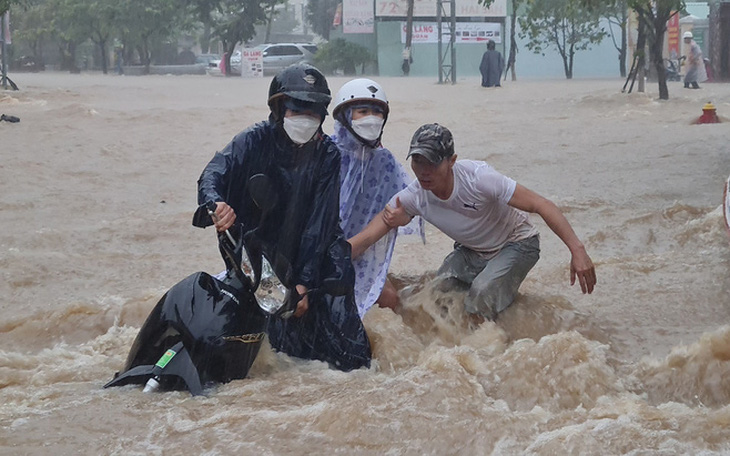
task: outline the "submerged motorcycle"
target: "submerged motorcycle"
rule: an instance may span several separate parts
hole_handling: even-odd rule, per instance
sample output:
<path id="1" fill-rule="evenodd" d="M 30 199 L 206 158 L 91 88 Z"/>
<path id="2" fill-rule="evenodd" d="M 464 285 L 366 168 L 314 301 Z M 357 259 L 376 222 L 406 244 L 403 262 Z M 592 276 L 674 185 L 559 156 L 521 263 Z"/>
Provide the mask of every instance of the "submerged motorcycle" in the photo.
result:
<path id="1" fill-rule="evenodd" d="M 267 299 L 258 302 L 256 291 L 261 281 L 263 256 L 255 241 L 255 229 L 246 233 L 235 225 L 228 231 L 218 233 L 219 248 L 226 265 L 225 275 L 219 279 L 204 272 L 194 273 L 172 287 L 160 300 L 150 313 L 133 344 L 124 367 L 104 388 L 129 384 L 146 384 L 144 391 L 188 389 L 192 395 L 201 395 L 206 385 L 245 378 L 259 351 L 270 315 L 285 318 L 292 313 L 299 299 L 295 292 L 278 301 Z M 276 193 L 265 175 L 255 175 L 249 181 L 248 188 L 254 201 L 262 210 L 262 221 L 276 202 Z M 210 220 L 204 221 L 201 217 L 214 217 L 215 203 L 209 202 L 197 211 L 193 221 L 196 226 L 210 225 Z M 242 267 L 243 250 L 248 257 L 248 267 Z M 249 268 L 253 278 L 246 273 Z"/>

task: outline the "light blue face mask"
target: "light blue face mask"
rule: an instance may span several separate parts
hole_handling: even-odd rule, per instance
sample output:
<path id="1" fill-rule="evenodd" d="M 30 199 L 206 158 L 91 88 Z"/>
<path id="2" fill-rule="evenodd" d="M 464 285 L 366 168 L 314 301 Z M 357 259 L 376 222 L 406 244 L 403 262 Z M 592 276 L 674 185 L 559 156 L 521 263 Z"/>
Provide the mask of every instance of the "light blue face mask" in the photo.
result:
<path id="1" fill-rule="evenodd" d="M 316 133 L 320 126 L 321 122 L 319 118 L 306 115 L 295 115 L 297 116 L 286 117 L 284 118 L 283 127 L 290 139 L 297 144 L 304 144 L 310 141 Z"/>

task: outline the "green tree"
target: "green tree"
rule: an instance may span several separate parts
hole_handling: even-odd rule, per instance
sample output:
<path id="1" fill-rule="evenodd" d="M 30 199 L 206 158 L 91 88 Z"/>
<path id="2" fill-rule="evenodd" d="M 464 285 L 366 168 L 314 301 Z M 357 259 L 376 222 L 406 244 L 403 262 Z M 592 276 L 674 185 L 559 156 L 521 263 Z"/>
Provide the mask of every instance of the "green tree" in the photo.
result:
<path id="1" fill-rule="evenodd" d="M 587 8 L 581 5 L 581 0 L 527 0 L 525 14 L 518 19 L 521 30 L 520 38 L 528 38 L 527 47 L 535 53 L 544 55 L 545 50 L 552 46 L 556 47 L 563 61 L 564 72 L 567 79 L 572 79 L 575 55 L 577 51 L 589 49 L 592 44 L 599 43 L 607 34 L 600 24 L 600 16 L 597 10 L 592 8 Z"/>
<path id="2" fill-rule="evenodd" d="M 355 43 L 349 42 L 342 38 L 337 38 L 321 46 L 315 56 L 315 62 L 318 68 L 324 72 L 332 74 L 338 70 L 342 70 L 345 75 L 352 75 L 356 74 L 356 69 L 358 65 L 363 66 L 372 61 L 373 58 L 368 50 L 364 47 Z"/>
<path id="3" fill-rule="evenodd" d="M 50 0 L 48 6 L 54 13 L 50 25 L 54 33 L 61 57 L 61 62 L 60 69 L 67 70 L 72 73 L 78 73 L 81 71 L 76 64 L 76 50 L 79 45 L 88 39 L 90 34 L 88 25 L 83 20 L 79 22 L 79 18 L 84 18 L 84 6 L 77 0 Z"/>
<path id="4" fill-rule="evenodd" d="M 224 63 L 226 70 L 226 75 L 230 76 L 230 58 L 237 45 L 251 39 L 255 34 L 255 25 L 265 23 L 266 19 L 265 8 L 267 1 L 262 2 L 259 0 L 223 0 L 220 5 L 218 12 L 213 15 L 214 22 L 213 29 L 213 35 L 220 39 L 224 49 L 225 55 Z"/>
<path id="5" fill-rule="evenodd" d="M 516 29 L 515 25 L 517 22 L 517 13 L 519 8 L 524 4 L 526 0 L 513 0 L 512 3 L 511 19 L 510 38 L 509 52 L 505 70 L 505 78 L 508 71 L 511 71 L 511 78 L 514 82 L 516 79 L 516 71 L 515 67 L 516 61 L 516 55 L 518 51 L 516 36 Z"/>
<path id="6" fill-rule="evenodd" d="M 9 10 L 11 5 L 16 4 L 22 4 L 24 0 L 0 0 L 0 16 Z"/>
<path id="7" fill-rule="evenodd" d="M 210 49 L 210 41 L 212 32 L 212 28 L 214 24 L 213 13 L 218 10 L 219 0 L 187 0 L 187 4 L 190 8 L 194 18 L 198 20 L 202 25 L 203 29 L 199 40 L 202 52 L 203 53 L 208 53 Z"/>
<path id="8" fill-rule="evenodd" d="M 667 23 L 671 17 L 678 13 L 685 8 L 685 4 L 683 0 L 658 0 L 654 1 L 646 0 L 628 0 L 628 4 L 636 13 L 646 32 L 649 45 L 649 58 L 655 69 L 657 76 L 659 91 L 659 98 L 665 100 L 669 98 L 663 54 L 664 42 L 664 38 L 667 28 Z"/>
<path id="9" fill-rule="evenodd" d="M 117 0 L 77 0 L 83 7 L 78 9 L 80 14 L 76 19 L 81 22 L 85 23 L 89 28 L 89 35 L 91 40 L 98 46 L 101 57 L 101 66 L 104 74 L 108 74 L 108 44 L 114 33 L 117 19 L 120 15 Z"/>
<path id="10" fill-rule="evenodd" d="M 515 66 L 518 49 L 516 37 L 517 12 L 525 5 L 528 0 L 512 0 L 511 2 L 512 8 L 510 14 L 510 24 L 513 24 L 510 28 L 510 38 L 509 51 L 504 73 L 506 79 L 507 72 L 511 71 L 511 78 L 514 82 L 516 79 L 516 71 Z M 479 0 L 479 4 L 485 7 L 489 7 L 495 0 Z"/>
<path id="11" fill-rule="evenodd" d="M 187 22 L 190 16 L 189 11 L 181 0 L 146 0 L 142 2 L 135 0 L 118 0 L 119 6 L 119 15 L 117 19 L 120 36 L 124 37 L 125 46 L 132 46 L 136 48 L 140 61 L 145 67 L 145 73 L 148 74 L 152 58 L 152 45 L 170 38 Z"/>
<path id="12" fill-rule="evenodd" d="M 298 22 L 294 16 L 294 10 L 289 8 L 289 6 L 286 0 L 268 0 L 267 8 L 270 10 L 267 15 L 266 26 L 264 34 L 264 43 L 269 43 L 272 32 L 289 33 L 297 26 Z M 276 8 L 277 5 L 281 5 L 284 4 L 284 8 Z"/>
<path id="13" fill-rule="evenodd" d="M 43 48 L 44 42 L 54 35 L 51 25 L 54 12 L 49 6 L 47 1 L 43 0 L 35 0 L 26 4 L 17 14 L 13 13 L 14 21 L 14 27 L 13 38 L 16 42 L 25 44 L 30 50 L 35 62 L 41 65 L 44 65 Z"/>
<path id="14" fill-rule="evenodd" d="M 297 26 L 301 23 L 296 16 L 296 10 L 289 4 L 284 2 L 283 7 L 275 7 L 272 16 L 271 5 L 267 5 L 267 19 L 266 24 L 257 25 L 255 37 L 254 41 L 258 43 L 270 43 L 272 35 L 274 37 L 279 34 L 290 35 Z M 282 1 L 286 2 L 286 0 L 275 0 L 275 5 L 280 5 Z"/>
<path id="15" fill-rule="evenodd" d="M 342 0 L 309 0 L 306 6 L 306 21 L 310 24 L 312 31 L 326 40 L 329 40 L 330 33 L 338 5 Z"/>
<path id="16" fill-rule="evenodd" d="M 669 98 L 663 54 L 664 38 L 667 28 L 667 22 L 674 15 L 685 9 L 685 0 L 626 0 L 627 5 L 635 12 L 648 41 L 649 51 L 649 59 L 656 72 L 659 89 L 659 98 L 665 100 Z M 615 3 L 619 0 L 581 0 L 584 5 L 594 8 L 598 8 L 607 3 Z M 644 49 L 637 49 L 636 53 L 642 53 Z"/>
<path id="17" fill-rule="evenodd" d="M 618 50 L 619 70 L 621 77 L 626 77 L 626 62 L 628 46 L 627 44 L 628 36 L 627 26 L 628 16 L 628 6 L 626 0 L 618 0 L 613 3 L 609 3 L 605 5 L 603 15 L 609 23 L 609 31 L 614 47 Z M 618 32 L 614 31 L 618 28 Z"/>

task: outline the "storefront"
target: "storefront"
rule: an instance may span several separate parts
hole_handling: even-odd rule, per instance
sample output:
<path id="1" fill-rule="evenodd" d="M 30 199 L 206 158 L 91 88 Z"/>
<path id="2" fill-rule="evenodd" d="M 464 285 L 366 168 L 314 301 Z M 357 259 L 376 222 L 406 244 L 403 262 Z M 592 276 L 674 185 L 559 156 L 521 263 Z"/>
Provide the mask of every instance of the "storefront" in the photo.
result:
<path id="1" fill-rule="evenodd" d="M 343 0 L 341 25 L 331 33 L 330 38 L 343 37 L 348 40 L 366 46 L 377 58 L 377 72 L 383 76 L 398 76 L 403 74 L 402 65 L 407 36 L 407 0 Z M 471 77 L 479 75 L 479 63 L 489 40 L 493 40 L 501 54 L 505 54 L 505 21 L 507 14 L 507 0 L 495 0 L 488 9 L 478 4 L 478 0 L 456 0 L 456 20 L 454 54 L 456 58 L 455 70 L 458 77 Z M 413 13 L 410 76 L 439 76 L 439 34 L 437 0 L 415 0 Z M 442 11 L 441 34 L 442 54 L 447 51 L 450 38 L 451 2 L 444 1 Z"/>

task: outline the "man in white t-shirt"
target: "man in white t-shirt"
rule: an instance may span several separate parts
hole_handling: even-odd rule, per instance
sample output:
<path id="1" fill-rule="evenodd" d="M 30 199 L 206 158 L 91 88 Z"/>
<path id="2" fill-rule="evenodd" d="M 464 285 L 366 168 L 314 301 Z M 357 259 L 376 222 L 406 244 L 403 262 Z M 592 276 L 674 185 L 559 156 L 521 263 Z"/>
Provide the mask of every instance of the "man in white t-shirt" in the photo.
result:
<path id="1" fill-rule="evenodd" d="M 493 320 L 512 303 L 522 282 L 539 257 L 539 237 L 537 229 L 530 221 L 528 213 L 537 213 L 571 251 L 571 285 L 578 279 L 583 293 L 592 293 L 596 282 L 595 268 L 583 245 L 562 213 L 554 203 L 499 173 L 485 162 L 456 159 L 452 134 L 448 129 L 438 124 L 427 124 L 420 127 L 412 138 L 408 157 L 417 180 L 396 195 L 388 206 L 359 234 L 353 240 L 353 245 L 369 246 L 393 228 L 407 223 L 414 216 L 419 215 L 455 240 L 455 248 L 446 258 L 438 271 L 438 277 L 455 279 L 471 286 L 465 301 L 466 312 L 478 320 L 482 317 Z M 362 252 L 353 248 L 352 257 L 356 258 Z"/>

